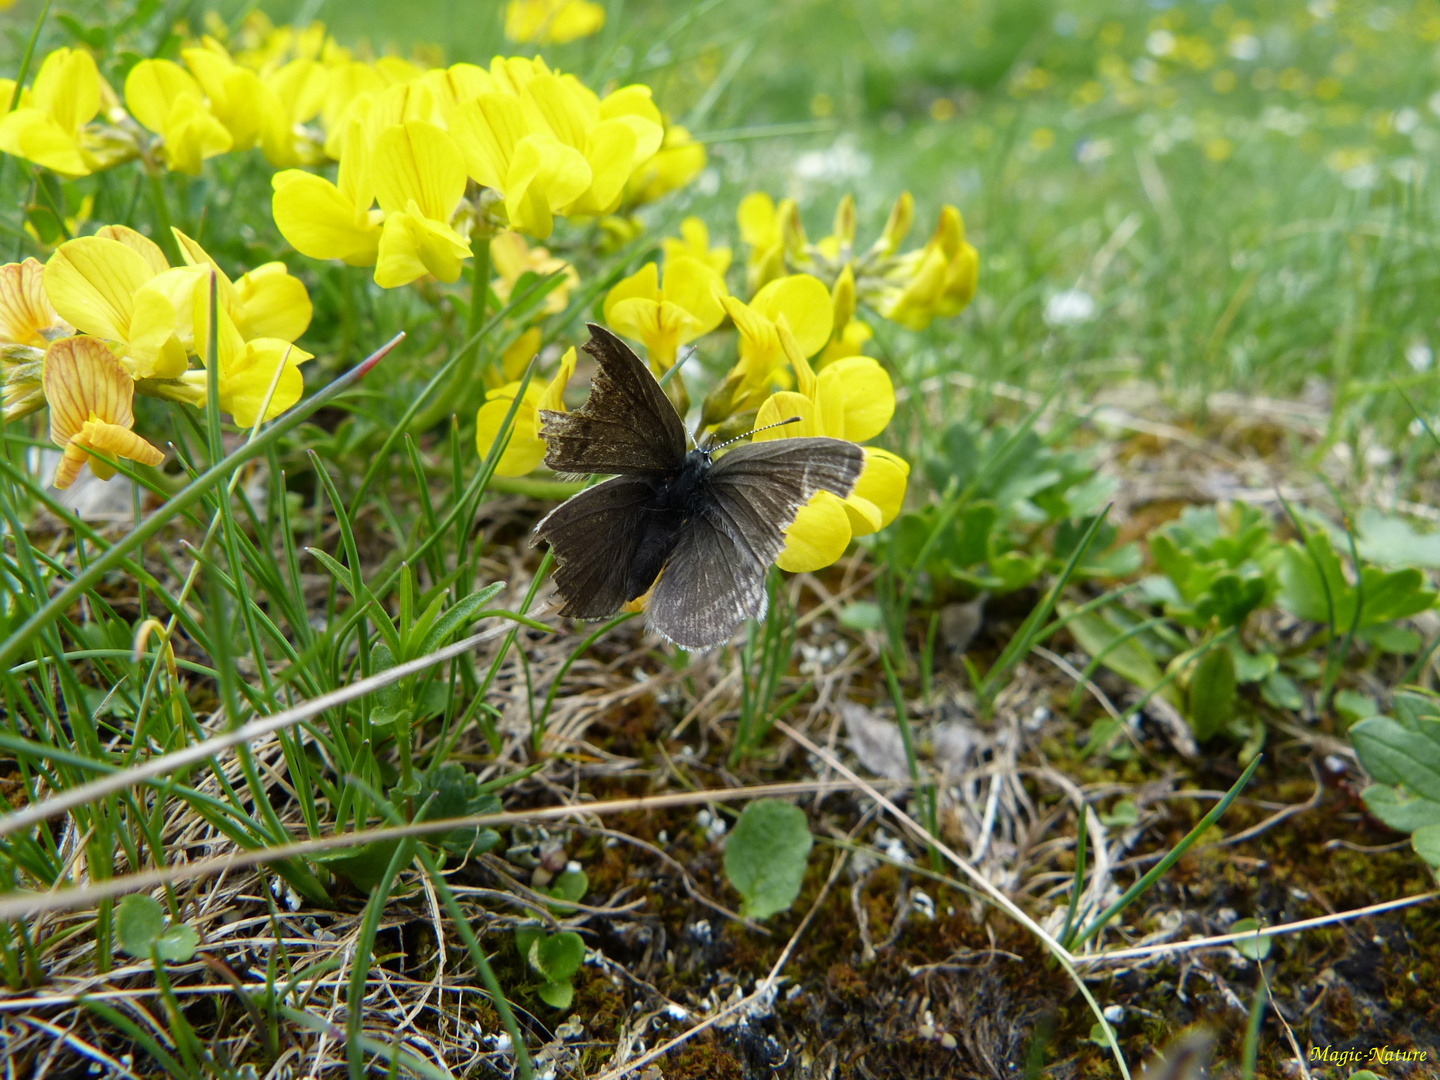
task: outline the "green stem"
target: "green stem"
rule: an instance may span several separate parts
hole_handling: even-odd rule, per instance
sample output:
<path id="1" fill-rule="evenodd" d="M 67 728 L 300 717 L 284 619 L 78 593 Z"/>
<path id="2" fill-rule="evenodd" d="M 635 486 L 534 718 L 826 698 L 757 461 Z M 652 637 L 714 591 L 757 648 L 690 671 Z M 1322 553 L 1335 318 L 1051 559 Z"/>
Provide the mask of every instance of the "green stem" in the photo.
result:
<path id="1" fill-rule="evenodd" d="M 522 495 L 541 500 L 563 500 L 577 494 L 588 486 L 587 481 L 565 481 L 529 478 L 492 477 L 487 487 L 490 491 L 506 494 Z"/>
<path id="2" fill-rule="evenodd" d="M 162 173 L 156 168 L 147 171 L 159 235 L 155 238 L 172 266 L 182 266 L 183 262 L 178 246 L 173 234 L 171 221 L 167 205 Z"/>
<path id="3" fill-rule="evenodd" d="M 481 352 L 480 344 L 476 337 L 482 326 L 488 305 L 491 264 L 490 251 L 490 236 L 472 234 L 471 295 L 465 340 L 473 342 L 458 361 L 448 386 L 412 419 L 409 432 L 416 435 L 433 427 L 451 413 L 462 413 L 467 406 L 475 383 L 477 361 Z"/>

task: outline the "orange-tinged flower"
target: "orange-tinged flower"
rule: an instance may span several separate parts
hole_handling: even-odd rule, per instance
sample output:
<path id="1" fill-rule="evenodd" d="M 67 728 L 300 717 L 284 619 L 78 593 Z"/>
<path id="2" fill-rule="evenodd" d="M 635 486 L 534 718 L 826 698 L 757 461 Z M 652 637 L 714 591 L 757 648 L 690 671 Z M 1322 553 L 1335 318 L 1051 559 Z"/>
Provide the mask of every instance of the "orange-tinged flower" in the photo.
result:
<path id="1" fill-rule="evenodd" d="M 27 258 L 23 262 L 0 265 L 0 345 L 11 344 L 36 347 L 43 350 L 52 340 L 72 334 L 74 330 L 56 312 L 44 290 L 44 266 L 33 258 Z"/>
<path id="2" fill-rule="evenodd" d="M 45 396 L 50 408 L 51 439 L 64 450 L 53 481 L 57 490 L 69 487 L 87 461 L 95 475 L 104 480 L 115 474 L 115 467 L 105 458 L 125 458 L 147 465 L 158 465 L 165 455 L 131 430 L 134 422 L 132 407 L 134 383 L 102 341 L 86 337 L 71 337 L 52 343 L 45 354 L 43 383 Z"/>

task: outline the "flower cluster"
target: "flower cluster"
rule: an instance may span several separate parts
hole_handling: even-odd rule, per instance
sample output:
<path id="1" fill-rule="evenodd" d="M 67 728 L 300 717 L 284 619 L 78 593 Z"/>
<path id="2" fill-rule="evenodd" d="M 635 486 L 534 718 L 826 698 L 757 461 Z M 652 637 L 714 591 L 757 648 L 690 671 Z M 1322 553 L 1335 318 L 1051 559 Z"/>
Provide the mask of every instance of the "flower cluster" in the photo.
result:
<path id="1" fill-rule="evenodd" d="M 34 258 L 0 267 L 0 360 L 4 376 L 4 416 L 7 423 L 49 405 L 52 439 L 65 451 L 54 485 L 67 487 L 87 460 L 102 479 L 114 473 L 104 454 L 157 465 L 162 453 L 132 432 L 134 392 L 201 407 L 207 401 L 209 364 L 217 365 L 218 406 L 243 427 L 274 417 L 298 401 L 304 386 L 298 365 L 313 357 L 293 344 L 309 325 L 313 309 L 305 286 L 280 263 L 266 263 L 232 281 L 196 241 L 174 229 L 183 264 L 172 268 L 158 244 L 130 228 L 112 225 L 60 245 L 43 266 Z M 213 322 L 216 347 L 213 358 L 207 349 Z M 209 309 L 212 286 L 216 300 L 214 313 Z"/>
<path id="2" fill-rule="evenodd" d="M 813 274 L 852 297 L 851 311 L 856 300 L 875 310 L 878 314 L 912 330 L 924 330 L 934 318 L 955 316 L 968 305 L 978 287 L 979 253 L 966 241 L 963 219 L 957 207 L 944 205 L 934 233 L 924 247 L 901 254 L 898 250 L 913 225 L 914 203 L 908 191 L 897 198 L 881 235 L 864 251 L 855 249 L 856 215 L 853 198 L 846 195 L 837 209 L 832 233 L 814 244 L 807 240 L 794 200 L 786 199 L 777 204 L 765 193 L 759 191 L 744 198 L 737 213 L 741 235 L 750 249 L 747 261 L 747 280 L 752 292 L 791 270 Z M 834 326 L 838 341 L 852 347 L 869 338 L 868 327 L 851 325 L 849 319 Z"/>

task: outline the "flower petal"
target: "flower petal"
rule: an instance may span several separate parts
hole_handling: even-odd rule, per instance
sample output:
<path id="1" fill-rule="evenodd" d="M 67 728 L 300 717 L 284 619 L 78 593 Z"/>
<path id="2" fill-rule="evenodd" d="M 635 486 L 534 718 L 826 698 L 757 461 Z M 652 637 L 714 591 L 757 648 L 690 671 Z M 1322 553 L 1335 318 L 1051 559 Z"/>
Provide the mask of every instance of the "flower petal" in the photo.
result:
<path id="1" fill-rule="evenodd" d="M 116 240 L 95 236 L 74 239 L 62 244 L 47 261 L 44 274 L 45 290 L 60 316 L 83 332 L 112 340 L 127 340 L 134 292 L 154 276 L 152 268 L 139 252 Z"/>
<path id="2" fill-rule="evenodd" d="M 313 314 L 313 306 L 303 283 L 290 274 L 282 262 L 271 262 L 259 266 L 242 276 L 234 285 L 241 314 L 238 326 L 245 338 L 275 338 L 293 342 L 307 329 Z"/>
<path id="3" fill-rule="evenodd" d="M 376 261 L 382 229 L 372 221 L 368 209 L 360 210 L 330 181 L 301 170 L 288 170 L 276 173 L 272 179 L 273 188 L 272 211 L 277 226 L 288 243 L 302 254 L 315 259 L 340 259 L 351 265 L 371 265 Z"/>
<path id="4" fill-rule="evenodd" d="M 860 518 L 852 514 L 855 535 L 865 535 L 892 522 L 899 513 L 903 505 L 910 466 L 904 459 L 888 451 L 873 447 L 865 447 L 866 465 L 851 494 L 851 499 L 864 499 L 878 510 L 880 521 L 874 530 L 861 527 Z"/>
<path id="5" fill-rule="evenodd" d="M 536 409 L 529 401 L 522 401 L 517 410 L 510 439 L 496 466 L 496 475 L 510 477 L 526 475 L 539 466 L 546 450 L 544 442 L 536 436 Z M 499 434 L 513 397 L 500 396 L 504 391 L 497 391 L 477 412 L 476 447 L 482 458 L 487 455 Z"/>
<path id="6" fill-rule="evenodd" d="M 0 342 L 45 347 L 51 335 L 61 328 L 60 318 L 51 305 L 43 286 L 44 267 L 32 257 L 20 262 L 0 266 Z"/>
<path id="7" fill-rule="evenodd" d="M 851 538 L 850 521 L 842 502 L 829 491 L 819 491 L 797 514 L 795 519 L 785 531 L 786 547 L 776 559 L 776 564 L 783 570 L 796 573 L 813 571 L 832 564 L 842 556 Z"/>
<path id="8" fill-rule="evenodd" d="M 444 131 L 430 123 L 413 120 L 386 129 L 379 135 L 374 146 L 371 169 L 379 205 L 387 214 L 404 211 L 412 200 L 424 216 L 447 225 L 464 193 L 466 178 L 464 158 L 453 139 Z"/>
<path id="9" fill-rule="evenodd" d="M 829 292 L 821 281 L 807 274 L 795 274 L 775 280 L 764 286 L 750 302 L 751 309 L 774 322 L 783 312 L 805 356 L 814 355 L 829 341 L 833 319 L 833 306 Z"/>
<path id="10" fill-rule="evenodd" d="M 46 351 L 42 380 L 45 396 L 50 409 L 51 438 L 57 445 L 65 446 L 91 417 L 126 427 L 133 425 L 132 401 L 134 383 L 102 341 L 87 337 L 71 337 L 52 343 Z"/>
<path id="11" fill-rule="evenodd" d="M 274 380 L 275 386 L 264 419 L 274 419 L 298 402 L 303 392 L 303 378 L 297 365 L 312 358 L 310 354 L 281 339 L 262 338 L 244 344 L 242 355 L 222 368 L 219 379 L 219 400 L 221 409 L 230 413 L 235 423 L 244 428 L 252 427 L 260 420 L 260 409 Z"/>
<path id="12" fill-rule="evenodd" d="M 822 370 L 819 376 L 822 394 L 831 382 L 841 387 L 844 416 L 844 438 L 857 442 L 863 442 L 875 437 L 888 425 L 894 413 L 896 401 L 892 380 L 876 360 L 862 356 L 853 356 L 834 361 Z"/>

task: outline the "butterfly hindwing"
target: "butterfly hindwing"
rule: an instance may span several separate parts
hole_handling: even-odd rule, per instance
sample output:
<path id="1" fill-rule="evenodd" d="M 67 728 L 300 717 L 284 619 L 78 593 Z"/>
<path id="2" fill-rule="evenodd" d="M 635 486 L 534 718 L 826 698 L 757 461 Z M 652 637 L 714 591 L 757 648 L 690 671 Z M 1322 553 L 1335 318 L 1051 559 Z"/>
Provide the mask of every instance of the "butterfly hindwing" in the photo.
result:
<path id="1" fill-rule="evenodd" d="M 644 362 L 614 334 L 598 325 L 589 324 L 591 338 L 583 347 L 598 361 L 587 403 L 572 413 L 541 410 L 542 435 L 547 445 L 545 465 L 559 473 L 650 475 L 669 473 L 681 467 L 688 443 L 683 422 Z"/>
<path id="2" fill-rule="evenodd" d="M 599 619 L 613 614 L 636 594 L 632 580 L 653 501 L 653 488 L 644 479 L 618 476 L 577 494 L 548 514 L 535 528 L 533 543 L 543 540 L 551 545 L 556 565 L 554 576 L 558 592 L 565 602 L 559 613 L 566 617 Z"/>
<path id="3" fill-rule="evenodd" d="M 702 650 L 724 643 L 746 618 L 762 618 L 765 610 L 764 572 L 785 547 L 784 531 L 816 492 L 824 489 L 842 497 L 851 493 L 864 465 L 864 451 L 855 444 L 828 438 L 795 438 L 742 445 L 721 457 L 708 472 L 703 511 L 692 516 L 668 560 L 650 602 L 650 625 L 683 648 Z"/>
<path id="4" fill-rule="evenodd" d="M 710 515 L 702 513 L 692 518 L 680 538 L 655 587 L 648 609 L 648 625 L 673 643 L 689 650 L 702 651 L 724 643 L 746 618 L 763 619 L 766 608 L 765 575 L 767 567 Z"/>

